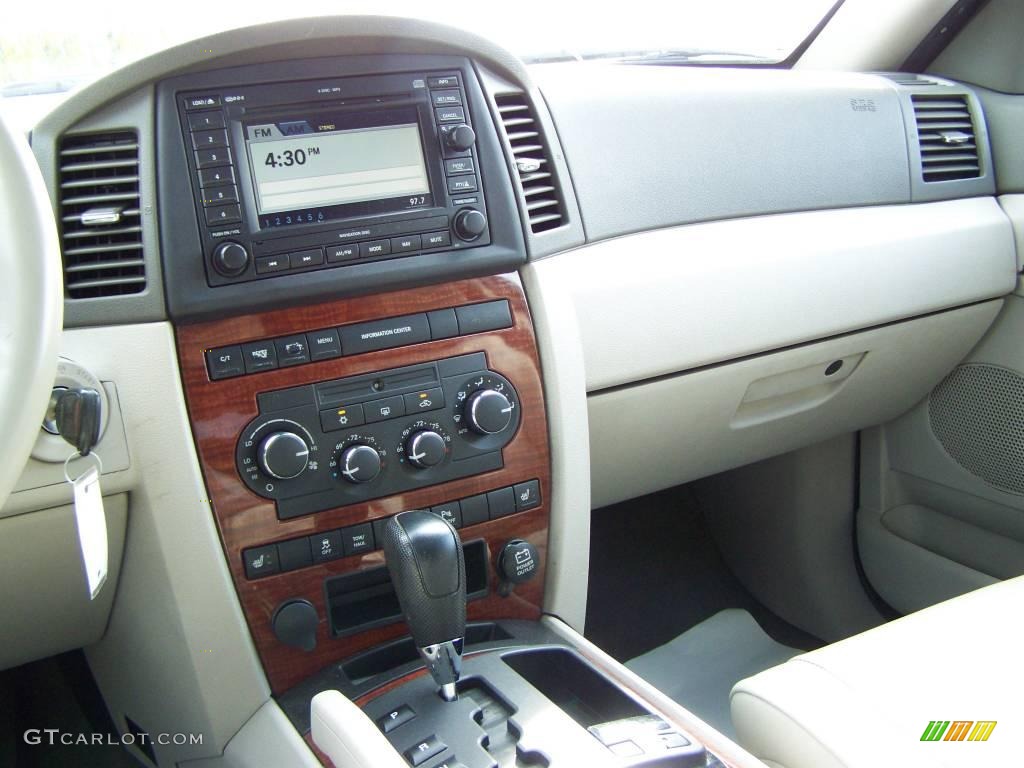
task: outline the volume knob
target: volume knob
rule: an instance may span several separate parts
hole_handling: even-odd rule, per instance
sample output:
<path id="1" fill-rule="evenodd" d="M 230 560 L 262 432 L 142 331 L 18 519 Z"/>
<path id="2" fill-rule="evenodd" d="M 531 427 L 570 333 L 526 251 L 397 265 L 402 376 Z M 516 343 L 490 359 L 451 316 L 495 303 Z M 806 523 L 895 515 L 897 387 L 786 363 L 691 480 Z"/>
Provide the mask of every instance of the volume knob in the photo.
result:
<path id="1" fill-rule="evenodd" d="M 413 434 L 409 439 L 406 446 L 406 454 L 410 463 L 417 468 L 426 469 L 437 465 L 445 459 L 446 449 L 445 439 L 438 433 L 432 430 L 423 430 Z"/>
<path id="2" fill-rule="evenodd" d="M 229 241 L 219 244 L 214 251 L 212 257 L 213 265 L 217 272 L 226 277 L 234 277 L 240 275 L 247 269 L 249 262 L 249 255 L 245 247 L 238 243 Z"/>
<path id="3" fill-rule="evenodd" d="M 309 455 L 309 446 L 300 436 L 290 432 L 275 432 L 265 438 L 260 444 L 257 454 L 258 461 L 260 466 L 266 474 L 279 480 L 286 480 L 296 478 L 306 469 Z"/>
<path id="4" fill-rule="evenodd" d="M 469 425 L 475 432 L 484 435 L 489 435 L 501 432 L 511 423 L 513 406 L 506 396 L 492 389 L 483 389 L 473 394 L 469 399 L 466 411 L 466 418 Z"/>

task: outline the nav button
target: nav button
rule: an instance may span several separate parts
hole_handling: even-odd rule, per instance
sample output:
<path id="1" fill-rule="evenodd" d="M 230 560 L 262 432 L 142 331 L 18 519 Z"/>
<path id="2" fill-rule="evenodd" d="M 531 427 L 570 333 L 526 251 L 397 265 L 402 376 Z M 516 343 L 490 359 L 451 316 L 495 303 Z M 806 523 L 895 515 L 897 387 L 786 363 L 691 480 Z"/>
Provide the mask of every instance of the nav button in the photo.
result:
<path id="1" fill-rule="evenodd" d="M 396 254 L 419 250 L 421 247 L 421 235 L 407 235 L 407 236 L 391 238 L 391 251 Z"/>

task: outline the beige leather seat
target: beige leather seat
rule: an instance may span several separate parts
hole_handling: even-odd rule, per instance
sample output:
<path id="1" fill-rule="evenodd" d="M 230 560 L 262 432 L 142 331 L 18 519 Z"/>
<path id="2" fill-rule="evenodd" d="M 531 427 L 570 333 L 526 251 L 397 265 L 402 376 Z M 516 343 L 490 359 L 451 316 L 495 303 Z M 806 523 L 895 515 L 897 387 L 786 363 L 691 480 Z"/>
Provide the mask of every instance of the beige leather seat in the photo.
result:
<path id="1" fill-rule="evenodd" d="M 737 683 L 731 693 L 731 712 L 739 743 L 770 766 L 789 768 L 852 768 L 888 766 L 1024 766 L 1024 576 L 950 600 L 811 653 L 805 654 Z M 931 721 L 950 722 L 938 741 L 922 741 Z M 990 729 L 978 721 L 996 721 L 986 741 L 970 740 Z"/>

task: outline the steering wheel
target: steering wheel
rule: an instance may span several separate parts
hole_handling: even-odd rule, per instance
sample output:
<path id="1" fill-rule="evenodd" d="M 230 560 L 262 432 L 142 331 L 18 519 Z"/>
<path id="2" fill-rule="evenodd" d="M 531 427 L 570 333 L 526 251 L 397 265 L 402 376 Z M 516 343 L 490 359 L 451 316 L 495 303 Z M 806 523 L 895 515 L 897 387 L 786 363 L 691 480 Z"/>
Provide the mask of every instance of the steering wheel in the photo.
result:
<path id="1" fill-rule="evenodd" d="M 4 460 L 0 464 L 0 507 L 4 503 L 23 469 L 40 429 L 55 377 L 63 319 L 63 284 L 58 235 L 50 200 L 41 174 L 24 135 L 11 128 L 0 114 L 0 432 L 2 436 Z"/>

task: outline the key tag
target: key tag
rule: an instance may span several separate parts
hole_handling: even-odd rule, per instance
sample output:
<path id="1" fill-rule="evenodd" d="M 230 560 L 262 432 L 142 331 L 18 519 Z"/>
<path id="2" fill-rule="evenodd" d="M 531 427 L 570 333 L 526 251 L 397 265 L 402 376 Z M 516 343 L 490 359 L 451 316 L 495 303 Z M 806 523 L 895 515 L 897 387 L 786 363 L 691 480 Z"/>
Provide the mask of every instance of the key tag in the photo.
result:
<path id="1" fill-rule="evenodd" d="M 99 455 L 94 452 L 88 454 L 96 459 L 96 464 L 83 472 L 75 479 L 71 478 L 68 472 L 68 463 L 82 455 L 75 451 L 66 460 L 64 466 L 64 475 L 73 490 L 75 516 L 79 542 L 91 600 L 95 599 L 106 580 L 108 568 L 108 549 L 107 530 L 100 486 L 100 475 L 102 471 L 102 463 Z"/>

